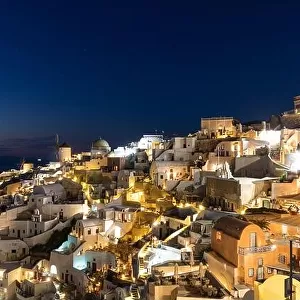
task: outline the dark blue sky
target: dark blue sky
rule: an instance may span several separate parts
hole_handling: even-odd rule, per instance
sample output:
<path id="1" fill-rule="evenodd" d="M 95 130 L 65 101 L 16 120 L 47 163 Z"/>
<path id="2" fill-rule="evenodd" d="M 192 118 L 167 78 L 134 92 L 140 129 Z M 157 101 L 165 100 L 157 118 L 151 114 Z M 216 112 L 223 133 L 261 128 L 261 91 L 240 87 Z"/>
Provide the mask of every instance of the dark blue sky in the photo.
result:
<path id="1" fill-rule="evenodd" d="M 232 116 L 245 121 L 264 118 L 292 108 L 292 97 L 300 92 L 300 18 L 300 2 L 283 1 L 279 4 L 261 1 L 90 1 L 64 1 L 60 0 L 42 1 L 21 1 L 1 0 L 0 5 L 0 88 L 1 114 L 0 153 L 8 153 L 11 144 L 16 152 L 25 153 L 26 139 L 32 150 L 48 152 L 45 140 L 56 133 L 77 149 L 88 149 L 92 140 L 100 136 L 106 139 L 114 146 L 138 139 L 144 133 L 152 133 L 157 129 L 170 133 L 185 134 L 198 130 L 201 116 Z M 37 146 L 41 140 L 41 147 Z"/>

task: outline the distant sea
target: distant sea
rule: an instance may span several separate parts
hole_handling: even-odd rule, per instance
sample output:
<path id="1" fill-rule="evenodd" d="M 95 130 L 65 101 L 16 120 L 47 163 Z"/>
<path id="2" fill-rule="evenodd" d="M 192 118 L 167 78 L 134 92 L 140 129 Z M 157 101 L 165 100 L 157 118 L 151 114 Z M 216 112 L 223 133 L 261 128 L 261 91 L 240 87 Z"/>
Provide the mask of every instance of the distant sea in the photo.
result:
<path id="1" fill-rule="evenodd" d="M 48 163 L 47 162 L 46 160 L 41 158 L 41 160 L 40 162 L 39 160 L 40 158 L 34 157 L 36 158 L 32 158 L 13 156 L 0 156 L 0 172 L 7 171 L 11 169 L 20 169 L 21 164 L 23 161 L 34 164 L 34 167 L 41 166 L 42 166 Z"/>

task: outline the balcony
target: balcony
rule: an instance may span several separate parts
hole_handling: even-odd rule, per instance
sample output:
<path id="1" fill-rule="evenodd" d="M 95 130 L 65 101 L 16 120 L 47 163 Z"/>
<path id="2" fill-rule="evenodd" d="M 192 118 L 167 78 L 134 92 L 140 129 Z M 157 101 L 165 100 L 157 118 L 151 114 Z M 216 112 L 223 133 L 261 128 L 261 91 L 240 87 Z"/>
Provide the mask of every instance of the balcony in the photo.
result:
<path id="1" fill-rule="evenodd" d="M 242 255 L 246 255 L 250 254 L 259 253 L 270 252 L 274 250 L 275 248 L 275 246 L 273 245 L 266 245 L 268 246 L 254 247 L 239 247 L 238 254 Z"/>

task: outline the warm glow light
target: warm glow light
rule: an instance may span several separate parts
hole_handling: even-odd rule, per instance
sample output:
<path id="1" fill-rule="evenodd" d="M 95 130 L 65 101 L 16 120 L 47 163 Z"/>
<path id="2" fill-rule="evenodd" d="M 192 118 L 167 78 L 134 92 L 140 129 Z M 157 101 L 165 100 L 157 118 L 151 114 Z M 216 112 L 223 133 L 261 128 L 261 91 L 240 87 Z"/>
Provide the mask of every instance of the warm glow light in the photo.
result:
<path id="1" fill-rule="evenodd" d="M 205 210 L 205 207 L 204 206 L 200 204 L 199 206 L 199 210 L 202 210 L 200 211 Z"/>
<path id="2" fill-rule="evenodd" d="M 300 170 L 300 153 L 298 152 L 297 152 L 290 155 L 292 160 L 291 167 L 290 165 L 290 169 L 292 172 L 296 172 Z"/>
<path id="3" fill-rule="evenodd" d="M 274 146 L 279 145 L 280 141 L 280 137 L 281 133 L 280 131 L 266 130 L 264 130 L 260 132 L 259 137 L 260 140 L 268 142 L 270 147 Z"/>
<path id="4" fill-rule="evenodd" d="M 50 273 L 54 275 L 57 275 L 57 269 L 55 265 L 51 265 L 50 269 Z"/>
<path id="5" fill-rule="evenodd" d="M 159 225 L 159 222 L 157 221 L 156 220 L 153 224 L 154 227 Z"/>
<path id="6" fill-rule="evenodd" d="M 121 236 L 121 228 L 119 226 L 115 226 L 115 238 L 120 238 Z"/>

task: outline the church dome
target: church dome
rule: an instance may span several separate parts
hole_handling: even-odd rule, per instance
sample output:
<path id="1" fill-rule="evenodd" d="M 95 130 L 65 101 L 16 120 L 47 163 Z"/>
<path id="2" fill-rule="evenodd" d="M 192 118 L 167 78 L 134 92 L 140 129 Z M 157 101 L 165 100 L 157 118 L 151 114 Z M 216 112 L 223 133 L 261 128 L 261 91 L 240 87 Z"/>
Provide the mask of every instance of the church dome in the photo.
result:
<path id="1" fill-rule="evenodd" d="M 94 149 L 109 148 L 110 147 L 107 141 L 103 139 L 100 139 L 93 141 L 92 146 L 93 150 Z"/>

